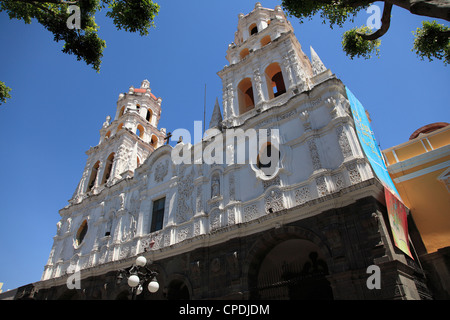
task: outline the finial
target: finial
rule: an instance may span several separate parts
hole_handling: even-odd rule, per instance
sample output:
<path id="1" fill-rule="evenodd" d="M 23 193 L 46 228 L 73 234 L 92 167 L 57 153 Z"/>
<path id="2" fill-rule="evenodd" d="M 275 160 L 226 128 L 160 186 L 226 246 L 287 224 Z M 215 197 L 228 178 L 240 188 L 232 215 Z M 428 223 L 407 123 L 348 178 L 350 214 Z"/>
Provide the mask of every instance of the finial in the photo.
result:
<path id="1" fill-rule="evenodd" d="M 327 69 L 316 52 L 315 51 L 312 46 L 310 46 L 311 56 L 311 60 L 313 72 L 314 76 L 315 75 L 319 74 L 327 70 Z"/>

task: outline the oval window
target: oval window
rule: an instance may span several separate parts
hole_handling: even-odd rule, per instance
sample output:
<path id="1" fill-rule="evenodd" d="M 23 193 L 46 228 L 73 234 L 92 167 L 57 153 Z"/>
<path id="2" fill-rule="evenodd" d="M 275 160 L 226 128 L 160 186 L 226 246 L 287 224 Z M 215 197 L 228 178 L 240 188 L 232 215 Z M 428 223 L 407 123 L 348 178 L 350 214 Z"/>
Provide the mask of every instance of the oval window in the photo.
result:
<path id="1" fill-rule="evenodd" d="M 88 227 L 87 220 L 84 220 L 77 232 L 76 237 L 76 245 L 79 246 L 83 241 L 88 230 Z"/>

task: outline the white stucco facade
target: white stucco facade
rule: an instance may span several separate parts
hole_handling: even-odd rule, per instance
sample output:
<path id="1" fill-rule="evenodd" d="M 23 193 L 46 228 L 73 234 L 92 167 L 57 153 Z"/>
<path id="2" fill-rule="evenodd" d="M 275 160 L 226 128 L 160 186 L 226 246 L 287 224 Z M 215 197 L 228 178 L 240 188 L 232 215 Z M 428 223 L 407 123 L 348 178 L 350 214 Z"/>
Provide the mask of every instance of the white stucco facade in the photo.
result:
<path id="1" fill-rule="evenodd" d="M 58 223 L 53 246 L 41 280 L 61 277 L 68 270 L 98 268 L 105 264 L 135 256 L 145 250 L 154 252 L 154 258 L 171 256 L 188 249 L 194 241 L 217 243 L 239 232 L 258 232 L 261 219 L 327 196 L 348 187 L 374 177 L 371 168 L 360 147 L 343 83 L 325 66 L 315 52 L 311 49 L 311 59 L 303 52 L 281 8 L 267 9 L 257 4 L 249 15 L 240 15 L 234 42 L 227 49 L 228 66 L 218 72 L 223 82 L 222 115 L 215 111 L 209 126 L 216 130 L 216 135 L 205 139 L 192 149 L 206 151 L 230 130 L 265 132 L 270 141 L 277 141 L 280 157 L 279 166 L 271 177 L 266 176 L 256 164 L 249 163 L 249 152 L 246 152 L 246 163 L 220 163 L 174 164 L 172 155 L 173 147 L 165 143 L 166 131 L 158 128 L 163 101 L 153 95 L 148 81 L 143 81 L 140 88 L 131 87 L 127 93 L 120 94 L 113 121 L 107 120 L 100 131 L 100 143 L 87 151 L 88 159 L 79 184 L 68 206 L 60 210 L 61 219 Z M 153 207 L 156 201 L 164 198 L 164 211 L 161 228 L 152 231 Z M 222 145 L 223 158 L 238 148 L 238 144 L 229 146 L 224 138 Z M 238 229 L 238 225 L 245 225 L 246 229 Z"/>

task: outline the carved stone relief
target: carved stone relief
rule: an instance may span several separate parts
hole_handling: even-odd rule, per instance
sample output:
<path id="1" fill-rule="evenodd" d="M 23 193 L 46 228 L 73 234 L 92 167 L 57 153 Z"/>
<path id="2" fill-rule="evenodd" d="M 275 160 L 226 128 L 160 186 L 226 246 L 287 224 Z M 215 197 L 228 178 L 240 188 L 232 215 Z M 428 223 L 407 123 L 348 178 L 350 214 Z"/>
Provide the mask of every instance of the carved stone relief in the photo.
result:
<path id="1" fill-rule="evenodd" d="M 317 170 L 321 168 L 322 167 L 321 164 L 319 155 L 316 144 L 315 139 L 312 139 L 308 141 L 308 145 L 310 152 L 311 157 L 313 166 L 313 170 Z"/>
<path id="2" fill-rule="evenodd" d="M 319 176 L 321 177 L 316 178 L 316 183 L 319 197 L 322 196 L 324 196 L 328 194 L 327 186 L 326 184 L 325 177 L 323 176 Z"/>
<path id="3" fill-rule="evenodd" d="M 295 200 L 296 204 L 302 204 L 310 200 L 311 198 L 310 194 L 310 190 L 308 186 L 305 186 L 295 191 Z"/>
<path id="4" fill-rule="evenodd" d="M 338 142 L 341 149 L 342 153 L 344 157 L 345 158 L 349 157 L 353 155 L 348 139 L 342 126 L 341 126 L 336 129 L 336 130 L 338 138 Z"/>
<path id="5" fill-rule="evenodd" d="M 193 215 L 193 202 L 192 191 L 194 188 L 193 177 L 194 179 L 194 173 L 192 169 L 188 174 L 185 174 L 186 166 L 181 166 L 180 169 L 177 192 L 178 198 L 177 204 L 176 223 L 179 224 L 189 220 Z"/>
<path id="6" fill-rule="evenodd" d="M 252 204 L 254 205 L 250 205 L 244 208 L 244 218 L 243 216 L 244 222 L 246 222 L 250 221 L 258 217 L 258 213 L 256 204 Z"/>
<path id="7" fill-rule="evenodd" d="M 276 189 L 277 190 L 272 190 L 265 198 L 265 209 L 266 213 L 270 213 L 280 211 L 284 209 L 283 196 L 282 192 L 280 190 Z"/>
<path id="8" fill-rule="evenodd" d="M 167 175 L 168 171 L 169 164 L 169 160 L 165 159 L 167 160 L 159 162 L 155 169 L 155 181 L 158 182 L 162 182 L 166 175 Z"/>
<path id="9" fill-rule="evenodd" d="M 361 177 L 356 164 L 354 163 L 347 165 L 346 167 L 349 173 L 349 176 L 351 184 L 355 184 L 361 182 Z"/>
<path id="10" fill-rule="evenodd" d="M 211 198 L 214 198 L 220 196 L 220 177 L 218 173 L 217 172 L 213 174 L 211 180 Z"/>

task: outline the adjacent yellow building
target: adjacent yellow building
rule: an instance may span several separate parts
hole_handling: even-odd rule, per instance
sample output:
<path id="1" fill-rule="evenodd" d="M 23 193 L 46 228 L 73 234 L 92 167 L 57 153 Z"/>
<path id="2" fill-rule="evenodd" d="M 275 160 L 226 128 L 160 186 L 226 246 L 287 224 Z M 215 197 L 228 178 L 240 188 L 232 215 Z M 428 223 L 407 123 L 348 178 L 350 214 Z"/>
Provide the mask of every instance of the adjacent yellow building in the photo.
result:
<path id="1" fill-rule="evenodd" d="M 409 141 L 383 151 L 388 170 L 404 203 L 409 209 L 428 253 L 432 253 L 442 248 L 450 246 L 450 127 L 448 123 L 440 122 L 425 126 L 415 131 L 411 136 Z"/>

